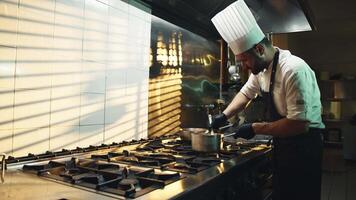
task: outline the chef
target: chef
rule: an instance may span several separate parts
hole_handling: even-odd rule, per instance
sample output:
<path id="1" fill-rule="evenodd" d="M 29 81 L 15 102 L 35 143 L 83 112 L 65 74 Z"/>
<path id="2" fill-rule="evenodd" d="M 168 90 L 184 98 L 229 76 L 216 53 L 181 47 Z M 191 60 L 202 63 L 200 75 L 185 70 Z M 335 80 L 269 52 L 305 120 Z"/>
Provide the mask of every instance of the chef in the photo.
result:
<path id="1" fill-rule="evenodd" d="M 322 145 L 321 134 L 324 127 L 321 118 L 321 110 L 320 93 L 315 76 L 313 71 L 304 60 L 291 54 L 290 51 L 281 49 L 272 45 L 261 30 L 251 12 L 243 0 L 238 0 L 213 17 L 212 22 L 222 37 L 228 44 L 243 67 L 247 68 L 252 72 L 248 80 L 223 113 L 213 117 L 212 128 L 218 128 L 226 124 L 228 119 L 243 109 L 248 102 L 257 94 L 263 97 L 266 106 L 265 113 L 265 122 L 260 122 L 245 124 L 235 131 L 235 138 L 251 139 L 257 134 L 273 136 L 273 200 L 319 200 L 321 189 L 321 175 Z"/>

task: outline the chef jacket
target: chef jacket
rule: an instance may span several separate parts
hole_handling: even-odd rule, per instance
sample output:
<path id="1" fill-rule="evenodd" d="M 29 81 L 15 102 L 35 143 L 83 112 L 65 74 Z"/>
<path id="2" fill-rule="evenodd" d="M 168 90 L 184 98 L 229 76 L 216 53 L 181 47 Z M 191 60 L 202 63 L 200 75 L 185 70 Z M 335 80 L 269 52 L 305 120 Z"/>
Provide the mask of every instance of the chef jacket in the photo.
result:
<path id="1" fill-rule="evenodd" d="M 304 60 L 291 54 L 290 51 L 277 48 L 280 53 L 275 76 L 275 80 L 273 94 L 273 99 L 277 110 L 280 115 L 284 116 L 288 119 L 297 120 L 309 121 L 310 123 L 309 127 L 316 128 L 325 128 L 321 118 L 322 107 L 321 105 L 319 88 L 316 79 L 315 74 Z M 242 88 L 240 92 L 250 99 L 253 99 L 257 94 L 261 95 L 261 90 L 268 92 L 269 90 L 270 80 L 272 68 L 272 62 L 268 67 L 268 68 L 256 75 L 251 74 L 247 82 Z"/>

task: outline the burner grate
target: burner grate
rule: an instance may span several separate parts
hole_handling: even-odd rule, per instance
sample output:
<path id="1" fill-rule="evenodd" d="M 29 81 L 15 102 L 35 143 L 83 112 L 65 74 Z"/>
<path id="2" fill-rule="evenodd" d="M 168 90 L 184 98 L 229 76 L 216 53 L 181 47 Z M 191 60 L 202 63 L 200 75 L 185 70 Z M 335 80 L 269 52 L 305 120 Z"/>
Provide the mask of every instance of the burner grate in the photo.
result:
<path id="1" fill-rule="evenodd" d="M 163 171 L 156 169 L 125 165 L 114 163 L 109 163 L 104 161 L 92 159 L 84 159 L 72 158 L 65 161 L 49 161 L 48 163 L 36 165 L 35 164 L 23 166 L 23 170 L 27 172 L 35 172 L 39 176 L 45 177 L 51 179 L 65 182 L 74 186 L 76 185 L 101 191 L 119 195 L 126 197 L 133 198 L 140 196 L 156 189 L 161 188 L 168 184 L 185 177 L 176 172 Z"/>

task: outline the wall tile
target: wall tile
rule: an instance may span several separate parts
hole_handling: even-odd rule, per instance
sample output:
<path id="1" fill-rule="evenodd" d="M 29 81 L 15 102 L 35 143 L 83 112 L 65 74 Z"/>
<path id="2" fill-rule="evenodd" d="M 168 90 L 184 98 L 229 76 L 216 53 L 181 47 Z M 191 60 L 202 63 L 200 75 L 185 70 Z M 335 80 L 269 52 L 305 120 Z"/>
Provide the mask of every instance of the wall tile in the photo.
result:
<path id="1" fill-rule="evenodd" d="M 61 126 L 70 126 L 79 125 L 80 113 L 80 97 L 79 93 L 71 93 L 67 92 L 65 93 L 61 93 L 61 95 L 58 95 L 52 96 L 51 107 L 50 125 Z"/>
<path id="2" fill-rule="evenodd" d="M 81 83 L 80 79 L 81 67 L 81 62 L 75 62 L 71 63 L 69 62 L 62 64 L 58 63 L 54 65 L 52 72 L 52 80 L 51 103 L 51 117 L 50 121 L 51 125 L 62 126 L 70 126 L 79 125 L 80 105 L 80 93 Z"/>
<path id="3" fill-rule="evenodd" d="M 13 130 L 11 129 L 7 129 L 9 130 L 0 130 L 0 153 L 5 153 L 9 155 L 12 153 L 12 140 L 13 142 L 12 134 Z"/>
<path id="4" fill-rule="evenodd" d="M 68 62 L 66 63 L 57 63 L 53 65 L 52 74 L 51 72 L 52 79 L 51 83 L 53 89 L 60 89 L 65 88 L 66 90 L 73 91 L 80 91 L 81 83 L 80 78 L 81 80 L 81 69 L 82 65 L 81 62 Z M 86 83 L 84 80 L 82 84 Z M 63 92 L 65 91 L 60 91 Z"/>
<path id="5" fill-rule="evenodd" d="M 50 108 L 50 89 L 44 90 L 20 90 L 15 93 L 14 121 L 14 128 L 17 129 L 22 128 L 45 127 L 49 126 Z"/>
<path id="6" fill-rule="evenodd" d="M 129 10 L 130 17 L 129 20 L 129 28 L 128 26 L 129 33 L 128 33 L 130 37 L 129 41 L 131 45 L 127 49 L 130 53 L 128 56 L 128 63 L 135 68 L 144 70 L 148 70 L 148 64 L 147 60 L 149 57 L 149 52 L 151 37 L 151 31 L 150 27 L 151 23 L 151 16 L 147 13 L 143 12 L 139 9 L 130 5 Z"/>
<path id="7" fill-rule="evenodd" d="M 134 121 L 130 121 L 126 122 L 120 122 L 115 124 L 111 124 L 105 125 L 105 139 L 104 143 L 108 143 L 125 141 L 135 139 L 139 139 L 138 136 L 137 129 L 135 126 L 135 125 Z"/>
<path id="8" fill-rule="evenodd" d="M 33 89 L 43 87 L 50 87 L 50 81 L 51 63 L 53 63 L 53 44 L 54 10 L 54 1 L 49 1 L 33 0 L 30 5 L 28 1 L 20 1 L 19 12 L 17 47 L 16 84 L 16 88 L 24 88 Z"/>
<path id="9" fill-rule="evenodd" d="M 120 127 L 116 124 L 106 124 L 105 126 L 104 139 L 104 143 L 107 144 L 111 144 L 109 143 L 124 141 L 122 140 L 123 136 L 120 133 Z"/>
<path id="10" fill-rule="evenodd" d="M 127 52 L 123 49 L 126 49 L 129 44 L 128 39 L 130 38 L 128 29 L 129 23 L 129 17 L 127 9 L 123 8 L 125 10 L 109 7 L 109 14 L 108 37 L 108 48 L 109 50 L 107 56 L 107 62 L 113 65 L 119 66 L 123 68 L 123 67 L 127 67 Z M 119 0 L 114 2 L 120 2 Z"/>
<path id="11" fill-rule="evenodd" d="M 14 48 L 0 47 L 0 106 L 1 114 L 0 125 L 0 129 L 12 129 L 13 110 L 14 96 L 14 77 L 15 65 L 16 49 Z"/>
<path id="12" fill-rule="evenodd" d="M 80 0 L 70 0 L 72 1 L 64 0 L 56 0 L 55 3 L 56 3 L 55 10 L 55 23 L 64 27 L 65 27 L 66 24 L 68 28 L 75 29 L 79 29 L 77 30 L 83 29 L 83 25 L 84 7 L 84 2 L 86 1 Z"/>
<path id="13" fill-rule="evenodd" d="M 64 127 L 52 126 L 50 129 L 50 150 L 53 151 L 58 151 L 62 149 L 73 149 L 79 146 L 79 126 L 72 126 Z"/>
<path id="14" fill-rule="evenodd" d="M 17 31 L 17 27 L 18 19 L 17 21 L 18 13 L 18 8 L 17 3 L 18 5 L 18 0 L 10 0 L 8 1 L 0 1 L 0 12 L 3 17 L 0 18 L 0 22 L 1 26 L 0 31 L 0 45 L 12 46 L 14 47 L 16 46 L 17 34 L 16 36 Z"/>
<path id="15" fill-rule="evenodd" d="M 81 104 L 80 121 L 80 125 L 93 125 L 104 124 L 104 108 L 105 110 L 104 104 L 104 100 L 105 96 L 106 95 L 102 94 L 83 93 L 81 99 Z"/>
<path id="16" fill-rule="evenodd" d="M 14 93 L 12 92 L 6 92 L 4 93 L 0 93 L 0 109 L 1 113 L 0 124 L 0 130 L 5 130 L 12 129 L 13 127 L 13 115 L 14 117 L 13 109 L 14 97 Z"/>
<path id="17" fill-rule="evenodd" d="M 95 62 L 83 62 L 82 65 L 81 76 L 81 80 L 82 84 L 81 85 L 81 92 L 98 93 L 104 93 L 105 91 L 105 73 L 106 65 L 104 64 L 99 63 Z"/>
<path id="18" fill-rule="evenodd" d="M 21 0 L 19 6 L 19 10 L 18 33 L 19 31 L 18 38 L 18 46 L 37 46 L 46 45 L 46 39 L 53 39 L 54 11 L 54 1 L 36 0 L 29 1 Z M 35 42 L 32 40 L 36 38 L 42 38 L 43 42 L 39 40 Z"/>
<path id="19" fill-rule="evenodd" d="M 19 35 L 18 40 L 17 54 L 16 75 L 16 88 L 38 89 L 45 87 L 49 88 L 51 85 L 51 68 L 55 60 L 54 61 L 52 46 L 53 42 L 51 37 L 53 36 L 53 31 L 50 37 L 36 37 L 24 35 L 24 36 Z M 30 25 L 25 29 L 29 29 L 32 27 Z M 37 27 L 40 29 L 42 27 Z M 19 26 L 19 28 L 23 26 Z"/>
<path id="20" fill-rule="evenodd" d="M 97 145 L 103 142 L 105 125 L 105 141 L 117 141 L 137 139 L 147 135 L 147 102 L 145 102 L 148 88 L 147 83 L 148 71 L 147 62 L 150 43 L 150 16 L 122 1 L 110 0 L 58 0 L 54 1 L 42 0 L 8 0 L 0 2 L 0 25 L 0 73 L 0 113 L 2 117 L 0 121 L 0 151 L 13 152 L 15 156 L 21 156 L 30 153 L 42 153 L 48 150 L 57 150 L 79 146 Z"/>
<path id="21" fill-rule="evenodd" d="M 85 18 L 84 27 L 83 54 L 83 58 L 86 60 L 99 62 L 104 63 L 106 62 L 107 45 L 107 41 L 108 17 L 108 5 L 102 3 L 94 0 L 85 0 L 85 13 L 84 11 Z"/>
<path id="22" fill-rule="evenodd" d="M 126 104 L 122 101 L 125 96 L 125 88 L 117 88 L 106 92 L 105 114 L 105 124 L 115 123 L 123 117 L 127 111 L 126 108 Z"/>
<path id="23" fill-rule="evenodd" d="M 36 154 L 43 153 L 49 149 L 49 128 L 34 128 L 30 129 L 14 129 L 13 154 L 15 156 L 21 156 L 29 154 L 27 153 L 32 153 Z"/>
<path id="24" fill-rule="evenodd" d="M 111 7 L 116 9 L 120 11 L 126 12 L 128 13 L 129 8 L 129 4 L 123 1 L 111 0 L 109 0 L 109 4 Z"/>
<path id="25" fill-rule="evenodd" d="M 136 93 L 141 96 L 141 94 L 140 93 L 148 90 L 148 72 L 146 71 L 140 70 L 133 68 L 128 68 L 126 71 L 126 82 L 127 92 L 132 93 Z"/>
<path id="26" fill-rule="evenodd" d="M 2 90 L 1 88 L 12 89 L 13 91 L 14 87 L 14 82 L 15 66 L 16 54 L 16 50 L 15 48 L 11 48 L 5 47 L 0 46 L 0 86 L 0 90 Z M 1 25 L 1 21 L 0 23 Z M 0 37 L 1 39 L 1 35 Z"/>
<path id="27" fill-rule="evenodd" d="M 114 68 L 118 66 L 114 65 L 116 66 L 109 66 L 106 71 L 106 89 L 107 91 L 118 88 L 119 89 L 125 87 L 126 81 L 126 70 L 124 69 L 118 68 Z"/>
<path id="28" fill-rule="evenodd" d="M 54 1 L 48 0 L 33 0 L 29 1 L 25 0 L 19 0 L 20 6 L 20 7 L 24 7 L 25 9 L 33 11 L 38 13 L 41 14 L 53 15 L 54 3 Z"/>
<path id="29" fill-rule="evenodd" d="M 55 10 L 56 14 L 55 16 L 54 39 L 54 54 L 61 56 L 61 60 L 68 61 L 80 61 L 82 54 L 82 40 L 84 25 L 84 1 L 80 0 L 69 1 L 63 0 L 57 0 Z"/>
<path id="30" fill-rule="evenodd" d="M 90 125 L 88 126 L 80 126 L 80 133 L 79 146 L 81 147 L 85 147 L 91 145 L 99 145 L 103 143 L 103 139 L 104 135 L 103 134 L 104 130 L 104 126 L 102 125 Z"/>
<path id="31" fill-rule="evenodd" d="M 34 89 L 51 88 L 51 66 L 50 61 L 42 61 L 47 63 L 41 63 L 41 61 L 28 60 L 24 59 L 21 55 L 27 54 L 29 56 L 36 54 L 41 54 L 41 52 L 37 52 L 33 51 L 32 52 L 20 50 L 18 50 L 17 53 L 19 59 L 17 60 L 19 61 L 16 66 L 16 72 L 15 89 Z M 48 55 L 52 53 L 47 52 L 43 52 L 42 56 L 46 57 Z"/>
<path id="32" fill-rule="evenodd" d="M 97 1 L 105 4 L 109 4 L 109 0 L 97 0 Z"/>
<path id="33" fill-rule="evenodd" d="M 134 124 L 108 124 L 106 125 L 105 126 L 105 139 L 104 143 L 107 144 L 109 144 L 113 142 L 121 142 L 126 140 L 126 141 L 134 139 L 134 137 L 133 137 L 135 134 Z"/>

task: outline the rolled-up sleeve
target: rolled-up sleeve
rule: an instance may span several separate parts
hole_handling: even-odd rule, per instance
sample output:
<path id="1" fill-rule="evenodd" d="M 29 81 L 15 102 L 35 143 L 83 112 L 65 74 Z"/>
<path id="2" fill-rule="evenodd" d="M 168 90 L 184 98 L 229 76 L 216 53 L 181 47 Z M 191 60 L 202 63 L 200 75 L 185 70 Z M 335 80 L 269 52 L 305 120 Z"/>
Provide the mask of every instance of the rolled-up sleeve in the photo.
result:
<path id="1" fill-rule="evenodd" d="M 248 81 L 245 84 L 241 89 L 240 92 L 250 99 L 253 99 L 260 90 L 260 85 L 259 85 L 257 77 L 255 75 L 251 74 L 249 77 Z"/>
<path id="2" fill-rule="evenodd" d="M 313 84 L 311 75 L 308 71 L 301 70 L 290 73 L 286 78 L 286 83 L 285 88 L 286 94 L 287 114 L 286 118 L 290 119 L 308 121 L 310 121 L 310 110 L 309 106 L 313 104 L 312 99 L 313 94 L 311 94 L 314 82 Z"/>

